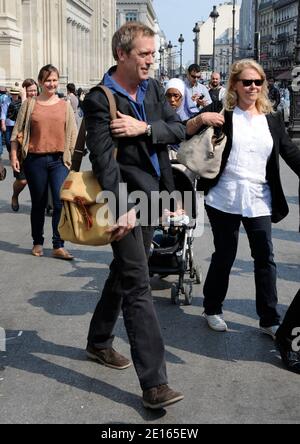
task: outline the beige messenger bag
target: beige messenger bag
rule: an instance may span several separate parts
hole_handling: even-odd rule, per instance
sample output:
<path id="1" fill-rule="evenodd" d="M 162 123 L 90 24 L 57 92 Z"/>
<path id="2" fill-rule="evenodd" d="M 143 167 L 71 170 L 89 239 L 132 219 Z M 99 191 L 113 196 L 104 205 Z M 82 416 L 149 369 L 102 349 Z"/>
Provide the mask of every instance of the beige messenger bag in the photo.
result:
<path id="1" fill-rule="evenodd" d="M 86 132 L 84 118 L 79 132 L 73 157 L 71 170 L 68 175 L 62 186 L 60 195 L 63 205 L 61 216 L 58 229 L 61 237 L 64 240 L 76 244 L 92 246 L 102 246 L 111 243 L 112 234 L 107 232 L 108 228 L 114 224 L 114 218 L 106 202 L 100 204 L 102 190 L 98 181 L 92 171 L 86 171 L 80 172 L 80 169 L 85 149 L 85 136 Z M 117 110 L 115 100 L 110 90 L 102 85 L 99 85 L 106 95 L 109 102 L 111 119 L 117 119 Z M 115 157 L 118 151 L 115 150 Z"/>

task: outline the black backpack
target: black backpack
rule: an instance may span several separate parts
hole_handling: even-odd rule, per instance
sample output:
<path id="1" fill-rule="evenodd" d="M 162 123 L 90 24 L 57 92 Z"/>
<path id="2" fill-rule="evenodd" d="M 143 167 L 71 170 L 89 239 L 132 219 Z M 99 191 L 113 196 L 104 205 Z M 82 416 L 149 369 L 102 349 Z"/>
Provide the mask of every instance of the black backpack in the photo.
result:
<path id="1" fill-rule="evenodd" d="M 8 108 L 7 113 L 7 119 L 12 120 L 10 121 L 15 121 L 17 120 L 17 116 L 22 104 L 22 101 L 20 100 L 16 102 L 11 102 Z"/>

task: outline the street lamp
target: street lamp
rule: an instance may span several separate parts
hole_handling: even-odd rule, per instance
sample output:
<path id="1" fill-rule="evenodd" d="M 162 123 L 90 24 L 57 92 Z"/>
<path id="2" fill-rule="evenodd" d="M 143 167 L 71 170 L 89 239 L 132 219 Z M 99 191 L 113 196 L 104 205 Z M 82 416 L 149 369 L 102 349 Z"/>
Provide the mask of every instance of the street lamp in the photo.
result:
<path id="1" fill-rule="evenodd" d="M 183 63 L 181 62 L 183 62 L 182 58 L 183 60 L 183 51 L 182 47 L 185 40 L 184 39 L 182 34 L 180 34 L 180 36 L 178 40 L 178 41 L 180 44 L 180 77 L 182 77 L 183 71 Z"/>
<path id="2" fill-rule="evenodd" d="M 200 28 L 198 22 L 196 22 L 194 29 L 193 27 L 193 31 L 195 35 L 194 43 L 195 45 L 194 64 L 199 64 L 199 38 Z"/>
<path id="3" fill-rule="evenodd" d="M 232 11 L 233 17 L 233 21 L 232 38 L 232 64 L 234 63 L 235 53 L 235 23 L 236 5 L 236 0 L 233 0 L 233 7 Z"/>
<path id="4" fill-rule="evenodd" d="M 215 69 L 215 38 L 216 26 L 216 22 L 219 16 L 219 14 L 217 11 L 217 10 L 216 6 L 213 6 L 213 9 L 211 13 L 210 14 L 210 18 L 212 19 L 213 23 L 213 55 L 212 68 L 213 73 Z"/>
<path id="5" fill-rule="evenodd" d="M 300 0 L 298 0 L 298 10 L 297 29 L 297 33 L 295 51 L 294 67 L 292 72 L 292 76 L 293 80 L 291 87 L 291 96 L 290 119 L 289 133 L 296 143 L 300 144 Z"/>
<path id="6" fill-rule="evenodd" d="M 170 40 L 167 47 L 168 51 L 168 63 L 169 61 L 168 66 L 169 76 L 172 77 L 172 54 L 171 54 L 173 46 Z"/>
<path id="7" fill-rule="evenodd" d="M 255 0 L 255 24 L 254 43 L 254 58 L 259 64 L 261 60 L 261 35 L 259 29 L 259 13 L 258 0 Z"/>
<path id="8" fill-rule="evenodd" d="M 164 46 L 160 46 L 159 50 L 160 56 L 160 67 L 159 69 L 160 73 L 160 77 L 162 76 L 163 66 L 163 62 L 165 49 Z"/>

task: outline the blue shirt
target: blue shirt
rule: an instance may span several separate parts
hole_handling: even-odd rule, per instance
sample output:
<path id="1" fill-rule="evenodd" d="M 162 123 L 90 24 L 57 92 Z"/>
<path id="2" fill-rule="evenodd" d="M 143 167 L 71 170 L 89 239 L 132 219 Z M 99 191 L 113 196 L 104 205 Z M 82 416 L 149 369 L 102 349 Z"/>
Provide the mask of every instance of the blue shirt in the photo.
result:
<path id="1" fill-rule="evenodd" d="M 118 93 L 124 96 L 128 99 L 137 119 L 141 121 L 147 122 L 146 110 L 145 109 L 144 101 L 148 87 L 149 81 L 145 80 L 141 82 L 138 89 L 136 101 L 131 97 L 127 91 L 123 88 L 107 73 L 105 73 L 103 84 L 110 89 L 114 93 Z M 151 162 L 156 172 L 158 177 L 162 176 L 161 175 L 160 167 L 158 157 L 155 148 L 150 146 L 149 151 Z"/>

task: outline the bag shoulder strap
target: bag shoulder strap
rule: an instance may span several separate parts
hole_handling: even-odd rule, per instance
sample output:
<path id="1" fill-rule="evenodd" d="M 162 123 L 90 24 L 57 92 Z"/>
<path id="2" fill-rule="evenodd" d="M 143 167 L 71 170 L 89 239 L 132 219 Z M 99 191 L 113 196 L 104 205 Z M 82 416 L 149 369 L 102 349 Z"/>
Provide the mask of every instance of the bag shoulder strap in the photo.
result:
<path id="1" fill-rule="evenodd" d="M 80 170 L 83 157 L 85 154 L 86 127 L 85 123 L 85 119 L 84 116 L 79 130 L 79 131 L 72 159 L 71 171 L 79 172 Z M 109 88 L 108 88 L 103 85 L 99 84 L 93 90 L 102 90 L 106 96 L 109 103 L 110 114 L 111 120 L 117 119 L 117 108 L 115 99 L 112 93 Z M 115 159 L 117 156 L 117 147 L 115 150 Z"/>

